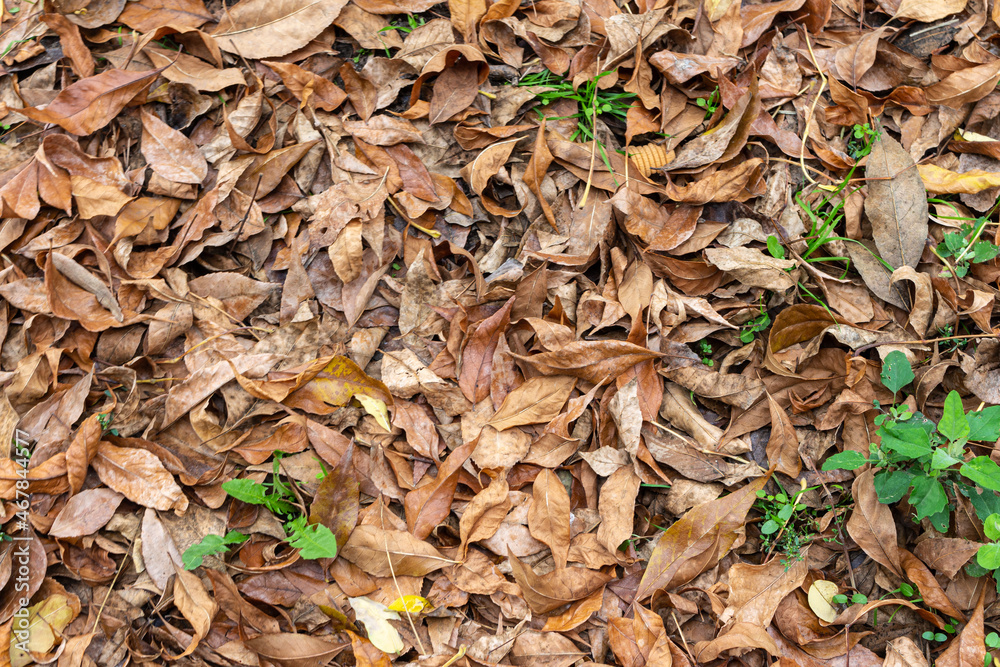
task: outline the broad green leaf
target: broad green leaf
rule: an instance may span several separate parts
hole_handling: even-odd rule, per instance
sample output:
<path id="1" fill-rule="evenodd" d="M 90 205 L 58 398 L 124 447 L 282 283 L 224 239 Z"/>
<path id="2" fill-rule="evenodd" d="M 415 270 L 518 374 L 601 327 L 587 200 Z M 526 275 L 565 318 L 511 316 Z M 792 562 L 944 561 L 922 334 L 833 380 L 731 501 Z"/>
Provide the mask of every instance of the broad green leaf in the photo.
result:
<path id="1" fill-rule="evenodd" d="M 931 466 L 933 470 L 943 470 L 961 462 L 962 461 L 951 456 L 944 447 L 939 447 L 934 450 L 931 462 Z"/>
<path id="2" fill-rule="evenodd" d="M 994 543 L 981 545 L 977 553 L 977 561 L 979 565 L 989 570 L 995 570 L 1000 567 L 1000 544 Z"/>
<path id="3" fill-rule="evenodd" d="M 249 537 L 237 531 L 230 531 L 225 537 L 214 534 L 206 535 L 201 541 L 190 546 L 182 555 L 182 563 L 185 569 L 192 570 L 201 566 L 205 556 L 222 554 L 228 551 L 229 546 L 246 541 Z"/>
<path id="4" fill-rule="evenodd" d="M 305 559 L 312 560 L 323 558 L 334 558 L 337 554 L 337 542 L 333 533 L 324 524 L 306 524 L 305 516 L 301 516 L 286 527 L 291 533 L 287 543 L 291 546 L 300 549 L 300 556 Z"/>
<path id="5" fill-rule="evenodd" d="M 990 540 L 995 541 L 1000 540 L 1000 514 L 990 514 L 984 522 L 984 531 L 986 535 Z"/>
<path id="6" fill-rule="evenodd" d="M 980 520 L 984 521 L 992 514 L 1000 514 L 1000 496 L 993 492 L 988 490 L 980 490 L 961 483 L 957 483 L 956 487 L 960 488 L 965 496 L 969 498 Z"/>
<path id="7" fill-rule="evenodd" d="M 888 422 L 878 431 L 882 438 L 882 446 L 907 458 L 916 459 L 933 453 L 929 435 L 925 429 L 918 423 L 904 422 L 900 423 Z"/>
<path id="8" fill-rule="evenodd" d="M 934 528 L 941 533 L 946 533 L 949 527 L 951 512 L 951 507 L 946 505 L 944 509 L 937 513 L 929 516 L 928 519 Z"/>
<path id="9" fill-rule="evenodd" d="M 823 463 L 822 470 L 826 471 L 839 469 L 848 470 L 854 470 L 859 468 L 867 463 L 867 459 L 860 453 L 853 450 L 847 450 L 837 453 L 831 456 Z"/>
<path id="10" fill-rule="evenodd" d="M 972 412 L 967 415 L 967 419 L 970 426 L 970 432 L 968 436 L 968 440 L 975 441 L 985 441 L 994 442 L 1000 438 L 1000 406 L 990 406 L 980 411 Z"/>
<path id="11" fill-rule="evenodd" d="M 779 259 L 784 259 L 785 255 L 785 251 L 777 237 L 772 235 L 767 237 L 767 241 L 766 241 L 768 250 L 772 257 Z"/>
<path id="12" fill-rule="evenodd" d="M 898 502 L 905 494 L 908 489 L 913 478 L 913 474 L 906 471 L 894 470 L 896 471 L 882 471 L 874 475 L 873 484 L 880 502 L 884 504 L 890 504 Z"/>
<path id="13" fill-rule="evenodd" d="M 993 244 L 985 241 L 981 241 L 974 244 L 973 247 L 974 256 L 971 261 L 974 263 L 980 263 L 988 261 L 995 258 L 1000 252 L 1000 248 Z"/>
<path id="14" fill-rule="evenodd" d="M 882 380 L 884 386 L 895 394 L 897 393 L 914 379 L 914 375 L 909 361 L 901 351 L 896 350 L 889 353 L 884 360 L 881 376 Z"/>
<path id="15" fill-rule="evenodd" d="M 760 531 L 763 535 L 768 535 L 772 534 L 776 532 L 780 529 L 780 524 L 773 520 L 767 520 L 762 525 Z"/>
<path id="16" fill-rule="evenodd" d="M 1000 467 L 987 456 L 978 456 L 963 465 L 960 470 L 964 476 L 982 488 L 994 491 L 1000 491 Z"/>
<path id="17" fill-rule="evenodd" d="M 224 482 L 222 486 L 223 490 L 235 499 L 251 504 L 265 506 L 273 512 L 285 514 L 293 511 L 295 506 L 269 493 L 264 485 L 249 479 L 237 479 Z"/>
<path id="18" fill-rule="evenodd" d="M 957 391 L 952 390 L 946 398 L 942 417 L 937 427 L 938 432 L 952 442 L 968 438 L 971 430 L 965 414 L 961 398 Z"/>
<path id="19" fill-rule="evenodd" d="M 934 477 L 916 476 L 912 484 L 913 488 L 909 500 L 916 510 L 918 520 L 934 515 L 942 511 L 948 504 L 947 496 L 942 484 Z"/>
<path id="20" fill-rule="evenodd" d="M 222 484 L 222 488 L 227 494 L 236 499 L 250 504 L 259 505 L 264 505 L 267 500 L 268 491 L 264 485 L 249 479 L 238 479 L 226 481 Z"/>

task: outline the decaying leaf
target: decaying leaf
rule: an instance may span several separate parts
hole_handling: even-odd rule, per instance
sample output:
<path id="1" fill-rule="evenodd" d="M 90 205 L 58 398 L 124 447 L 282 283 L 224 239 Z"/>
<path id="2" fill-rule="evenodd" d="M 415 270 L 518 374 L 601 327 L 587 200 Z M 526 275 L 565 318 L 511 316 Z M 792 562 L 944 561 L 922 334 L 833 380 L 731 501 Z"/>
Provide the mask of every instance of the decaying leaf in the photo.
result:
<path id="1" fill-rule="evenodd" d="M 865 210 L 872 223 L 875 244 L 884 260 L 895 268 L 906 266 L 916 267 L 926 243 L 928 212 L 924 185 L 911 157 L 892 137 L 883 137 L 873 148 L 868 160 L 866 171 L 867 177 L 874 179 L 869 187 L 869 194 L 865 200 Z"/>

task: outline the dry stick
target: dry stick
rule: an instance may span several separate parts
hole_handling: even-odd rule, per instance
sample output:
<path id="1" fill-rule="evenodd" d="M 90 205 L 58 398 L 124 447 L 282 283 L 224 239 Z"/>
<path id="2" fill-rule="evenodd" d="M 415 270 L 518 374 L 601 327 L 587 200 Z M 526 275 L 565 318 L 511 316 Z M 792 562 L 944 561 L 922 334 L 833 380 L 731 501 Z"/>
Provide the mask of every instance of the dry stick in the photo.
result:
<path id="1" fill-rule="evenodd" d="M 249 203 L 245 212 L 238 226 L 237 231 L 230 247 L 230 254 L 241 236 L 245 224 L 251 213 L 253 205 L 255 202 L 263 174 L 259 175 L 259 176 Z"/>
<path id="2" fill-rule="evenodd" d="M 599 88 L 599 81 L 595 81 L 595 85 L 592 106 L 593 113 L 592 114 L 592 150 L 589 171 L 585 189 L 580 201 L 580 209 L 584 208 L 586 204 L 591 186 L 595 166 L 597 145 L 597 128 L 596 124 L 597 108 L 597 102 L 596 100 Z M 601 71 L 599 64 L 596 70 Z"/>
<path id="3" fill-rule="evenodd" d="M 403 608 L 412 631 L 419 647 L 420 654 L 423 656 L 428 655 L 413 621 L 406 602 L 397 580 L 389 551 L 387 537 L 384 530 L 385 522 L 384 515 L 385 505 L 383 502 L 379 509 L 382 522 L 384 547 L 386 552 L 387 562 L 389 566 L 393 581 L 395 587 L 402 603 Z"/>
<path id="4" fill-rule="evenodd" d="M 840 540 L 853 589 L 857 591 L 857 586 L 849 553 L 846 545 L 846 541 L 843 534 L 843 527 L 842 522 L 837 522 L 837 529 Z M 816 476 L 822 486 L 831 505 L 831 510 L 835 510 L 835 506 L 832 495 L 824 480 L 815 466 L 815 464 L 811 457 L 804 457 L 805 462 Z"/>
<path id="5" fill-rule="evenodd" d="M 131 548 L 133 543 L 130 539 L 129 546 L 130 550 L 124 555 L 123 560 L 118 569 L 110 585 L 96 616 L 90 632 L 94 632 L 116 582 L 123 570 L 126 562 L 128 561 Z"/>
<path id="6" fill-rule="evenodd" d="M 694 664 L 698 664 L 698 662 L 693 655 L 687 642 L 685 636 L 676 616 L 674 609 L 671 609 L 671 615 L 683 644 L 686 652 L 691 659 Z"/>
<path id="7" fill-rule="evenodd" d="M 803 174 L 808 181 L 815 185 L 816 181 L 806 171 L 804 155 L 813 117 L 819 100 L 827 85 L 827 80 L 815 57 L 808 34 L 808 29 L 804 29 L 803 32 L 811 59 L 821 79 L 821 86 L 814 99 L 810 109 L 809 115 L 806 119 L 806 126 L 803 135 L 799 158 L 799 162 Z"/>
<path id="8" fill-rule="evenodd" d="M 998 334 L 973 334 L 969 335 L 959 335 L 927 339 L 896 341 L 884 341 L 867 344 L 859 347 L 854 351 L 855 355 L 872 348 L 887 345 L 911 345 L 924 344 L 954 340 L 979 339 L 995 339 L 1000 337 Z"/>

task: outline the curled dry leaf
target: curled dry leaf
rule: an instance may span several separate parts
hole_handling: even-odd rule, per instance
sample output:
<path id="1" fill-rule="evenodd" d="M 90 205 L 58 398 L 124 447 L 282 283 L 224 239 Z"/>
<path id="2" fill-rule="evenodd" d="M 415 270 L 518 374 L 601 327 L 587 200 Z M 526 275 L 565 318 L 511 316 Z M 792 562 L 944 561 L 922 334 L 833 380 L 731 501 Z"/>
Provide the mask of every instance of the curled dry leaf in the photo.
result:
<path id="1" fill-rule="evenodd" d="M 194 630 L 194 634 L 188 647 L 179 656 L 170 656 L 175 659 L 181 658 L 194 652 L 200 643 L 209 633 L 213 619 L 219 608 L 214 600 L 208 593 L 198 576 L 183 569 L 176 569 L 173 592 L 176 607 L 190 624 Z"/>
<path id="2" fill-rule="evenodd" d="M 521 562 L 513 553 L 509 552 L 509 558 L 515 580 L 520 587 L 526 602 L 534 613 L 544 614 L 568 603 L 585 598 L 598 589 L 604 586 L 610 579 L 612 575 L 578 567 L 558 568 L 543 576 L 537 575 L 531 567 Z"/>
<path id="3" fill-rule="evenodd" d="M 778 404 L 771 395 L 767 394 L 768 403 L 771 419 L 771 433 L 766 448 L 768 459 L 771 465 L 776 467 L 777 471 L 794 478 L 798 476 L 802 469 L 802 463 L 799 453 L 799 440 L 795 429 L 784 410 Z"/>
<path id="4" fill-rule="evenodd" d="M 944 667 L 979 667 L 983 662 L 986 655 L 984 623 L 984 602 L 987 588 L 983 587 L 971 618 L 966 625 L 943 653 L 936 659 L 935 664 Z"/>

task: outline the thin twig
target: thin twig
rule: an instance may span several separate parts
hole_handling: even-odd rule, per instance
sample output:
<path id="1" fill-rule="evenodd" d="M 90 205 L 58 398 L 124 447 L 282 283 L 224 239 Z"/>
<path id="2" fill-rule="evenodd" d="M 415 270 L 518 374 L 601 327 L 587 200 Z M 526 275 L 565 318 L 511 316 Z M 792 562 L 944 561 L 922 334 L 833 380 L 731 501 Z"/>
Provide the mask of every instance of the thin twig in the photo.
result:
<path id="1" fill-rule="evenodd" d="M 843 551 L 853 590 L 857 591 L 857 586 L 849 553 L 843 533 L 843 529 L 842 522 L 838 522 L 834 517 L 837 527 L 838 535 Z M 823 478 L 817 469 L 814 462 L 810 456 L 802 457 L 811 470 L 816 476 L 823 488 L 831 507 L 831 512 L 836 510 L 832 495 Z"/>
<path id="2" fill-rule="evenodd" d="M 586 182 L 584 192 L 581 198 L 579 206 L 581 209 L 585 207 L 591 186 L 596 160 L 596 154 L 598 142 L 596 121 L 597 117 L 597 96 L 599 89 L 599 81 L 595 81 L 592 108 L 592 147 L 591 158 L 587 181 Z M 600 67 L 598 63 L 598 70 L 600 73 Z"/>
<path id="3" fill-rule="evenodd" d="M 855 351 L 855 355 L 872 348 L 887 345 L 915 345 L 954 340 L 998 338 L 998 334 L 989 333 L 991 334 L 981 334 L 959 335 L 927 339 L 895 341 L 884 341 L 871 343 L 858 347 Z"/>
<path id="4" fill-rule="evenodd" d="M 428 654 L 417 631 L 407 604 L 397 580 L 389 551 L 387 536 L 384 530 L 383 531 L 383 538 L 387 561 L 395 588 L 398 594 L 411 629 L 418 644 L 421 656 L 426 656 Z M 384 514 L 385 506 L 383 502 L 379 509 L 383 529 L 385 524 Z"/>
<path id="5" fill-rule="evenodd" d="M 806 119 L 806 125 L 803 134 L 800 151 L 799 162 L 803 175 L 810 183 L 815 185 L 816 181 L 809 175 L 806 169 L 804 156 L 807 141 L 818 102 L 827 85 L 827 80 L 816 58 L 812 48 L 807 29 L 803 31 L 810 56 L 819 76 L 821 80 L 821 85 L 811 105 L 809 114 Z"/>

